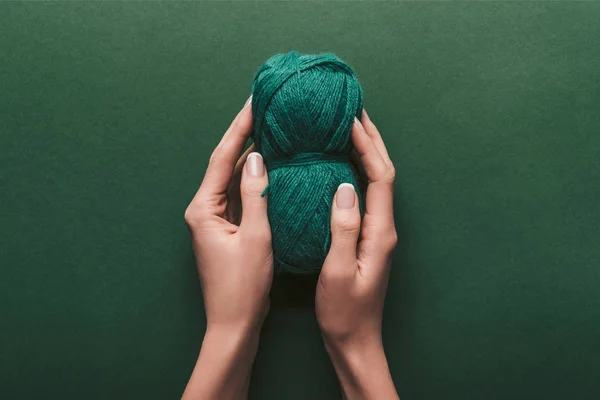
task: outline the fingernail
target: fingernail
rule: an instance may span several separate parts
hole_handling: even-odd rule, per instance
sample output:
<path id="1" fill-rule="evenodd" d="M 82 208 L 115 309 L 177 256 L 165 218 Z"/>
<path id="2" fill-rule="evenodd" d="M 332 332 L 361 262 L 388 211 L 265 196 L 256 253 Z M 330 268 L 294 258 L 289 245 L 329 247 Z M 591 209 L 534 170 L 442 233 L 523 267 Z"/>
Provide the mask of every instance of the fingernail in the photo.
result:
<path id="1" fill-rule="evenodd" d="M 360 120 L 356 117 L 355 116 L 354 123 L 357 126 L 361 132 L 364 131 L 364 128 Z"/>
<path id="2" fill-rule="evenodd" d="M 264 164 L 262 156 L 258 152 L 253 152 L 248 155 L 247 160 L 246 167 L 247 165 L 247 171 L 250 176 L 258 177 L 262 177 L 264 174 Z"/>
<path id="3" fill-rule="evenodd" d="M 350 209 L 354 207 L 355 199 L 355 193 L 354 186 L 349 183 L 343 183 L 339 185 L 337 190 L 336 203 L 339 208 L 344 209 Z"/>
<path id="4" fill-rule="evenodd" d="M 252 99 L 252 94 L 247 100 L 244 105 L 244 107 L 248 106 L 251 103 Z"/>

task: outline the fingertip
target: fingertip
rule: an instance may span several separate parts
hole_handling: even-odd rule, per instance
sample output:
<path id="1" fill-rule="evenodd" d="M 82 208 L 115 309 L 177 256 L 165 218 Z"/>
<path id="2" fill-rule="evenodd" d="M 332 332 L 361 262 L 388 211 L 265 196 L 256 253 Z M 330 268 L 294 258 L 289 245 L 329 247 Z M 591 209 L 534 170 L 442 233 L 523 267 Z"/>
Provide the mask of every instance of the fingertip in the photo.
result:
<path id="1" fill-rule="evenodd" d="M 349 183 L 343 183 L 338 186 L 336 193 L 335 200 L 336 207 L 343 210 L 350 209 L 354 207 L 355 199 L 355 190 L 353 185 Z"/>
<path id="2" fill-rule="evenodd" d="M 354 147 L 360 155 L 364 154 L 367 150 L 369 146 L 369 142 L 371 142 L 371 138 L 367 134 L 361 122 L 355 117 L 355 121 L 351 130 L 351 137 Z"/>
<path id="3" fill-rule="evenodd" d="M 368 121 L 371 122 L 370 118 L 366 110 L 363 107 L 361 115 L 361 119 L 364 121 Z"/>
<path id="4" fill-rule="evenodd" d="M 240 191 L 242 198 L 242 202 L 247 201 L 254 203 L 256 200 L 261 204 L 264 200 L 264 194 L 269 182 L 268 176 L 262 155 L 257 152 L 250 152 L 247 157 L 243 169 Z"/>
<path id="5" fill-rule="evenodd" d="M 261 154 L 257 152 L 251 152 L 248 156 L 246 162 L 246 166 L 248 174 L 253 177 L 261 177 L 265 175 L 265 169 L 264 162 L 263 158 Z"/>
<path id="6" fill-rule="evenodd" d="M 265 192 L 268 185 L 268 176 L 262 155 L 257 152 L 250 152 L 247 157 L 240 185 L 240 192 L 242 207 L 240 230 L 246 237 L 267 238 L 270 231 L 267 213 L 267 199 Z"/>
<path id="7" fill-rule="evenodd" d="M 343 183 L 339 185 L 335 195 L 331 218 L 332 251 L 341 256 L 351 258 L 355 257 L 356 244 L 360 230 L 361 217 L 357 207 L 358 201 L 354 186 L 350 183 Z"/>
<path id="8" fill-rule="evenodd" d="M 361 122 L 355 115 L 354 121 L 354 125 L 358 130 L 363 129 L 363 127 Z"/>
<path id="9" fill-rule="evenodd" d="M 337 190 L 339 191 L 342 188 L 349 188 L 353 190 L 354 190 L 354 185 L 350 183 L 343 183 L 339 185 Z"/>
<path id="10" fill-rule="evenodd" d="M 359 134 L 364 134 L 365 136 L 367 135 L 366 132 L 364 124 L 364 121 L 359 120 L 357 117 L 355 117 L 352 131 L 354 131 Z"/>
<path id="11" fill-rule="evenodd" d="M 365 134 L 367 135 L 371 138 L 378 136 L 377 129 L 372 121 L 368 115 L 365 109 L 363 109 L 361 117 Z"/>
<path id="12" fill-rule="evenodd" d="M 234 136 L 243 137 L 245 141 L 251 135 L 253 123 L 252 108 L 245 105 L 239 113 L 238 116 L 232 125 L 231 130 Z"/>

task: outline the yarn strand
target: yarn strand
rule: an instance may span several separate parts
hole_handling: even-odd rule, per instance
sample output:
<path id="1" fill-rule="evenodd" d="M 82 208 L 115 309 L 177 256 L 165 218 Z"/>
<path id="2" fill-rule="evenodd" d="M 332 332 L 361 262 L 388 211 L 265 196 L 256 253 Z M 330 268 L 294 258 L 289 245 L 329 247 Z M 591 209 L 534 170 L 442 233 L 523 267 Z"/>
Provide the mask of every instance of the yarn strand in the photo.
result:
<path id="1" fill-rule="evenodd" d="M 267 167 L 271 171 L 279 168 L 322 164 L 341 163 L 349 163 L 349 158 L 347 154 L 337 154 L 315 153 L 303 153 L 292 156 L 292 157 L 279 160 L 271 161 Z"/>

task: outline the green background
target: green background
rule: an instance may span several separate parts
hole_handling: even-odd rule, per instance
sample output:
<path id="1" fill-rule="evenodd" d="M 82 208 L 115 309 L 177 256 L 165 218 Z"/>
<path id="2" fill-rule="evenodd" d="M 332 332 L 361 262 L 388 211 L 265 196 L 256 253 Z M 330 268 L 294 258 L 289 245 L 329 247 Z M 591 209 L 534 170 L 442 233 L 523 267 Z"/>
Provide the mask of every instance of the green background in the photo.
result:
<path id="1" fill-rule="evenodd" d="M 366 109 L 381 130 L 397 168 L 396 207 L 400 244 L 395 256 L 385 311 L 384 340 L 392 373 L 402 399 L 591 399 L 600 397 L 600 6 L 596 3 L 152 3 L 1 3 L 0 12 L 0 397 L 4 399 L 174 399 L 180 396 L 195 361 L 205 326 L 200 290 L 183 213 L 202 178 L 210 153 L 250 92 L 254 71 L 273 53 L 334 51 L 354 68 L 364 88 Z M 249 394 L 252 399 L 329 399 L 338 397 L 337 381 L 322 346 L 313 311 L 311 279 L 289 277 L 275 282 L 271 312 L 263 331 Z"/>

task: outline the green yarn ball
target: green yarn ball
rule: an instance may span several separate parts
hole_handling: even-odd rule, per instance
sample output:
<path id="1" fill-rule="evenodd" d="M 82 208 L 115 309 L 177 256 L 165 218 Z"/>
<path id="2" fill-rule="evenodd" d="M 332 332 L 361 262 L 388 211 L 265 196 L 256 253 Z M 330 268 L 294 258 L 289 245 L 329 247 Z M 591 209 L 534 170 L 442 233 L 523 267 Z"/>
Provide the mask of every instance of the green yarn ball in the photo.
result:
<path id="1" fill-rule="evenodd" d="M 355 118 L 361 115 L 363 104 L 361 87 L 351 68 L 333 54 L 304 55 L 294 52 L 272 56 L 257 72 L 252 89 L 252 109 L 254 121 L 253 139 L 266 164 L 270 183 L 264 194 L 268 194 L 268 214 L 272 232 L 276 272 L 309 273 L 320 272 L 331 242 L 330 222 L 331 208 L 334 195 L 339 185 L 346 182 L 353 184 L 357 191 L 359 187 L 356 172 L 349 160 L 349 153 L 352 147 L 350 133 Z"/>

